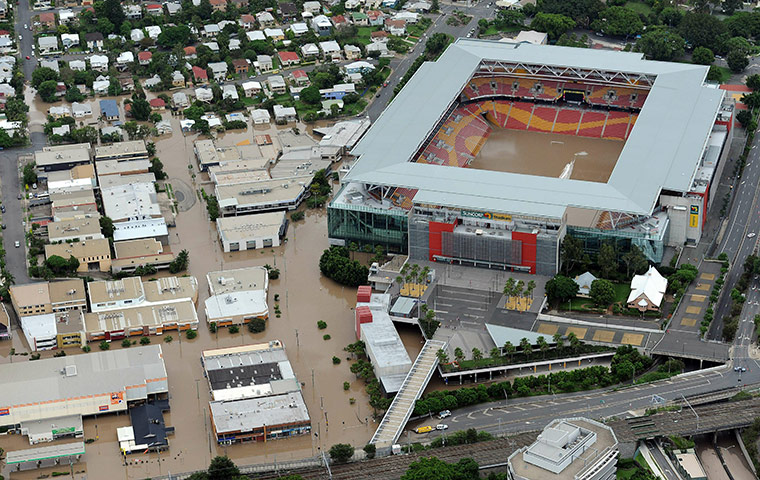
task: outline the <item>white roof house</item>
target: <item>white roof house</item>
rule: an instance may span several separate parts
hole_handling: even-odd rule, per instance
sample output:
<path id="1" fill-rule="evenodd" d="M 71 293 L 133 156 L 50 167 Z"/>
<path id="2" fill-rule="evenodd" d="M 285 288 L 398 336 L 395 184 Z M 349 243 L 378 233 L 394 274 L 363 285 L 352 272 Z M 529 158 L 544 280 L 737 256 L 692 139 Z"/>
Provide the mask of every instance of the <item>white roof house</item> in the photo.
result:
<path id="1" fill-rule="evenodd" d="M 313 43 L 306 43 L 301 48 L 301 52 L 303 57 L 318 56 L 320 53 L 319 47 Z"/>
<path id="2" fill-rule="evenodd" d="M 81 118 L 87 116 L 92 115 L 92 109 L 90 103 L 83 103 L 73 102 L 71 107 L 74 118 Z"/>
<path id="3" fill-rule="evenodd" d="M 631 290 L 627 302 L 630 308 L 636 308 L 642 311 L 649 310 L 655 310 L 659 308 L 667 288 L 667 280 L 659 273 L 655 267 L 650 266 L 649 270 L 643 275 L 638 275 L 634 276 L 631 282 Z"/>
<path id="4" fill-rule="evenodd" d="M 240 99 L 238 94 L 236 85 L 232 84 L 225 84 L 222 89 L 222 98 L 224 99 L 231 98 L 235 100 Z"/>
<path id="5" fill-rule="evenodd" d="M 183 92 L 175 92 L 172 96 L 172 100 L 175 106 L 180 107 L 185 107 L 189 105 L 187 95 Z"/>
<path id="6" fill-rule="evenodd" d="M 58 42 L 58 38 L 55 36 L 49 36 L 45 37 L 39 37 L 38 40 L 39 49 L 41 53 L 51 52 L 53 51 L 57 51 L 59 47 Z"/>
<path id="7" fill-rule="evenodd" d="M 246 35 L 249 41 L 266 40 L 266 37 L 263 31 L 257 30 L 253 31 L 246 32 Z"/>
<path id="8" fill-rule="evenodd" d="M 597 279 L 591 272 L 586 272 L 577 276 L 573 279 L 575 283 L 579 286 L 578 294 L 581 296 L 588 296 L 590 293 L 590 288 L 593 281 Z"/>
<path id="9" fill-rule="evenodd" d="M 286 37 L 282 29 L 278 28 L 265 28 L 264 30 L 264 34 L 269 38 L 270 38 L 278 39 Z"/>
<path id="10" fill-rule="evenodd" d="M 105 55 L 93 55 L 89 57 L 90 67 L 94 70 L 106 70 L 108 67 L 108 57 Z"/>
<path id="11" fill-rule="evenodd" d="M 520 43 L 524 42 L 529 43 L 536 45 L 544 45 L 548 43 L 548 34 L 543 32 L 539 32 L 532 30 L 527 31 L 520 31 L 514 40 L 515 42 Z"/>
<path id="12" fill-rule="evenodd" d="M 304 34 L 308 32 L 308 26 L 304 23 L 294 23 L 289 27 L 290 31 L 292 31 L 295 36 L 299 36 Z"/>
<path id="13" fill-rule="evenodd" d="M 261 90 L 261 86 L 260 82 L 254 81 L 247 81 L 241 84 L 243 90 L 246 97 L 251 97 L 258 94 Z"/>
<path id="14" fill-rule="evenodd" d="M 227 76 L 228 67 L 226 62 L 209 62 L 208 66 L 212 71 L 213 75 L 216 80 L 222 80 Z"/>
<path id="15" fill-rule="evenodd" d="M 204 87 L 200 87 L 195 89 L 195 95 L 197 100 L 205 102 L 213 100 L 213 91 L 209 88 Z"/>
<path id="16" fill-rule="evenodd" d="M 134 54 L 130 51 L 125 51 L 121 53 L 117 57 L 116 61 L 117 65 L 125 65 L 129 63 L 133 63 L 134 61 Z"/>
<path id="17" fill-rule="evenodd" d="M 330 55 L 334 53 L 340 53 L 341 49 L 339 45 L 336 41 L 329 41 L 319 42 L 319 46 L 325 55 Z"/>
<path id="18" fill-rule="evenodd" d="M 144 39 L 145 35 L 142 29 L 132 29 L 130 32 L 130 37 L 133 42 L 138 42 Z"/>
<path id="19" fill-rule="evenodd" d="M 61 41 L 64 47 L 65 48 L 69 48 L 80 44 L 80 38 L 78 34 L 70 34 L 66 33 L 61 35 Z"/>
<path id="20" fill-rule="evenodd" d="M 76 16 L 72 10 L 70 9 L 62 9 L 58 11 L 59 22 L 62 24 L 68 23 L 70 21 L 76 18 Z"/>
<path id="21" fill-rule="evenodd" d="M 150 25 L 152 26 L 147 26 L 145 29 L 149 37 L 153 39 L 153 40 L 157 39 L 160 34 L 162 31 L 161 27 L 156 25 Z"/>
<path id="22" fill-rule="evenodd" d="M 271 117 L 268 111 L 264 109 L 256 109 L 251 112 L 251 116 L 254 124 L 266 124 L 270 122 Z"/>

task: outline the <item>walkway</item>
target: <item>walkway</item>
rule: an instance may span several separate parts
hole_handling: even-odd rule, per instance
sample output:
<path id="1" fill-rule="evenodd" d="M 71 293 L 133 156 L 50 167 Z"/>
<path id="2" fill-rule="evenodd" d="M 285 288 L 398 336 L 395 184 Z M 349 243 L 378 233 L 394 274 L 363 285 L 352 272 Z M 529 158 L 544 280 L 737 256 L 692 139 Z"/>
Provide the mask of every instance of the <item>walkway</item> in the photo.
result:
<path id="1" fill-rule="evenodd" d="M 397 441 L 414 408 L 416 400 L 420 398 L 438 364 L 437 351 L 445 347 L 445 342 L 434 340 L 428 340 L 423 347 L 399 390 L 372 438 L 370 442 L 380 448 L 389 447 Z"/>

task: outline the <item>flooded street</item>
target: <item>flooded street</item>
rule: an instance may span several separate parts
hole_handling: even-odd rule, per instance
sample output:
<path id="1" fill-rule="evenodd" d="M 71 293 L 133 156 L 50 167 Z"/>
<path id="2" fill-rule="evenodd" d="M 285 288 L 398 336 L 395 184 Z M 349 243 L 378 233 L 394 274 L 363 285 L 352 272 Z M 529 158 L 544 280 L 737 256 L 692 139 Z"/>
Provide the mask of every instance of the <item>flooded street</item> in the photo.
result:
<path id="1" fill-rule="evenodd" d="M 489 138 L 474 161 L 470 164 L 470 168 L 552 177 L 559 177 L 566 165 L 575 159 L 575 163 L 570 179 L 603 182 L 607 181 L 624 146 L 622 141 L 581 137 L 552 133 L 543 133 L 493 128 Z M 525 162 L 525 158 L 542 158 L 543 162 Z"/>
<path id="2" fill-rule="evenodd" d="M 198 316 L 200 321 L 199 334 L 195 340 L 180 339 L 177 332 L 171 332 L 174 341 L 166 344 L 165 337 L 150 337 L 153 344 L 161 342 L 169 380 L 171 412 L 166 415 L 166 424 L 176 427 L 168 452 L 157 454 L 128 456 L 126 468 L 117 443 L 116 427 L 130 424 L 127 415 L 84 419 L 85 438 L 99 438 L 86 446 L 86 471 L 90 478 L 104 478 L 108 475 L 136 479 L 207 468 L 212 457 L 226 454 L 239 465 L 276 462 L 312 456 L 336 443 L 349 443 L 360 449 L 369 441 L 376 427 L 362 381 L 355 379 L 343 348 L 356 340 L 354 326 L 355 289 L 342 287 L 320 276 L 318 258 L 327 245 L 326 211 L 307 210 L 305 220 L 291 224 L 281 247 L 224 254 L 221 250 L 214 225 L 208 219 L 205 203 L 197 200 L 189 209 L 178 214 L 175 229 L 170 230 L 170 247 L 172 251 L 188 250 L 190 258 L 189 272 L 199 280 Z M 200 363 L 201 352 L 207 349 L 268 341 L 281 339 L 302 388 L 316 436 L 304 436 L 268 442 L 217 446 L 209 420 L 208 408 L 209 394 Z M 265 332 L 253 335 L 245 327 L 235 336 L 223 328 L 213 335 L 206 326 L 203 303 L 208 296 L 206 272 L 266 264 L 280 269 L 280 279 L 270 280 L 268 299 L 271 313 L 278 302 L 282 313 L 280 319 L 272 312 Z M 183 137 L 177 117 L 171 117 L 174 134 L 156 138 L 157 153 L 169 178 L 168 182 L 183 182 L 197 192 L 202 185 L 208 193 L 213 192 L 213 184 L 203 182 L 193 155 L 193 136 Z M 220 135 L 217 146 L 233 145 L 263 133 L 276 134 L 276 126 Z M 411 357 L 415 358 L 421 347 L 419 330 L 402 327 L 401 336 Z M 13 345 L 17 352 L 27 351 L 20 331 L 16 331 L 14 340 L 0 345 L 0 361 L 9 362 L 8 351 Z M 25 436 L 0 437 L 0 445 L 7 450 L 30 448 Z M 59 467 L 16 474 L 11 478 L 37 478 L 42 473 L 69 470 Z M 327 330 L 317 330 L 319 319 L 328 323 Z M 332 365 L 332 356 L 344 359 L 339 365 Z M 349 391 L 343 391 L 343 381 L 351 382 Z M 28 361 L 26 357 L 16 355 L 12 361 Z M 75 471 L 85 469 L 85 463 L 74 466 Z M 43 358 L 51 357 L 53 352 L 42 352 Z M 331 340 L 323 341 L 323 334 L 330 334 Z M 111 349 L 121 348 L 117 341 Z M 82 353 L 72 349 L 69 354 Z"/>

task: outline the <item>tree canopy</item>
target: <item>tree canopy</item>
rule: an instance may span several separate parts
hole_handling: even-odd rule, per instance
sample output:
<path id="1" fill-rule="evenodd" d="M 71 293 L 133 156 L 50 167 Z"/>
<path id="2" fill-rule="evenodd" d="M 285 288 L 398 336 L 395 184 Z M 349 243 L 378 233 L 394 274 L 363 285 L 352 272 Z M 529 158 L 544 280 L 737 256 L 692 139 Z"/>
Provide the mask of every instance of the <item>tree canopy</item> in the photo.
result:
<path id="1" fill-rule="evenodd" d="M 607 34 L 617 36 L 633 36 L 642 33 L 644 29 L 644 24 L 641 20 L 638 13 L 629 8 L 620 6 L 612 6 L 601 12 L 598 19 L 593 22 L 591 26 L 593 30 L 600 30 Z"/>
<path id="2" fill-rule="evenodd" d="M 592 300 L 597 306 L 606 307 L 612 303 L 615 297 L 615 292 L 614 285 L 609 280 L 601 279 L 596 279 L 591 284 L 589 295 Z"/>
<path id="3" fill-rule="evenodd" d="M 685 46 L 685 41 L 681 36 L 673 32 L 662 26 L 650 27 L 645 34 L 643 34 L 636 44 L 636 49 L 644 54 L 649 58 L 655 60 L 670 61 L 683 55 Z"/>
<path id="4" fill-rule="evenodd" d="M 557 275 L 549 280 L 545 286 L 546 294 L 549 300 L 555 302 L 561 302 L 569 300 L 577 295 L 579 287 L 577 283 L 571 278 L 561 275 Z"/>
<path id="5" fill-rule="evenodd" d="M 327 277 L 343 285 L 355 287 L 366 283 L 369 272 L 368 268 L 355 260 L 351 260 L 349 250 L 345 247 L 334 246 L 325 250 L 320 258 L 319 264 L 320 272 Z"/>
<path id="6" fill-rule="evenodd" d="M 555 40 L 559 38 L 563 34 L 575 27 L 576 23 L 572 18 L 559 14 L 540 12 L 533 19 L 530 25 L 533 29 L 547 33 L 550 39 Z"/>

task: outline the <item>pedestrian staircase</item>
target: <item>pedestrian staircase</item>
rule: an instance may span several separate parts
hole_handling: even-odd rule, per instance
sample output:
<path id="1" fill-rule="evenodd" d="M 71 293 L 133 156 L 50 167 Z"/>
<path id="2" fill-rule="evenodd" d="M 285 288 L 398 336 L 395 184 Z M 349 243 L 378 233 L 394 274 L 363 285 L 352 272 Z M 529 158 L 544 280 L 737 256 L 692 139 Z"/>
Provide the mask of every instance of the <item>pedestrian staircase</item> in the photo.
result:
<path id="1" fill-rule="evenodd" d="M 445 347 L 446 342 L 438 340 L 427 340 L 411 368 L 385 415 L 379 425 L 370 442 L 380 448 L 389 447 L 397 441 L 405 425 L 413 412 L 416 400 L 420 398 L 438 364 L 437 351 Z"/>

